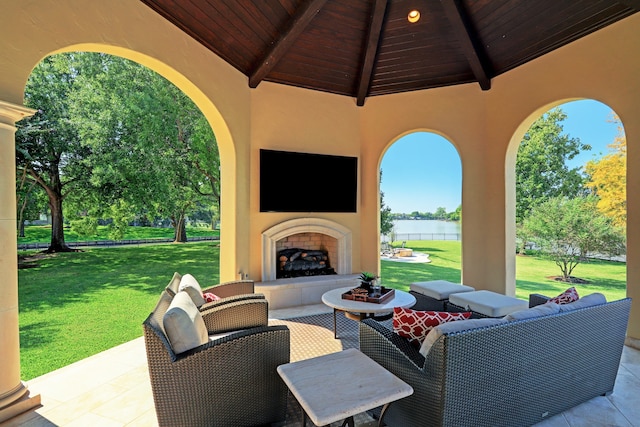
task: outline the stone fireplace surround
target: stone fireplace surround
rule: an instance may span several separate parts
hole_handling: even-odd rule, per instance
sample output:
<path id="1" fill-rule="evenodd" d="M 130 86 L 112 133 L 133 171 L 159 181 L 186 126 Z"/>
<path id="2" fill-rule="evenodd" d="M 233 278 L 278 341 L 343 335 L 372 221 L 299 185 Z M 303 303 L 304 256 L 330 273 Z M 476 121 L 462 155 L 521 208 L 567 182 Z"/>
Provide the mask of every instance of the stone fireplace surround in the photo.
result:
<path id="1" fill-rule="evenodd" d="M 255 292 L 264 294 L 269 302 L 269 309 L 276 309 L 321 303 L 321 297 L 324 292 L 337 288 L 357 285 L 357 274 L 352 274 L 352 235 L 349 229 L 333 221 L 320 218 L 295 218 L 275 225 L 262 233 L 262 282 L 255 282 Z M 336 249 L 331 251 L 330 258 L 331 265 L 336 271 L 337 275 L 316 276 L 276 279 L 276 259 L 278 243 L 284 239 L 296 241 L 297 239 L 286 239 L 301 234 L 320 234 L 334 239 L 321 240 L 324 245 L 328 244 Z"/>

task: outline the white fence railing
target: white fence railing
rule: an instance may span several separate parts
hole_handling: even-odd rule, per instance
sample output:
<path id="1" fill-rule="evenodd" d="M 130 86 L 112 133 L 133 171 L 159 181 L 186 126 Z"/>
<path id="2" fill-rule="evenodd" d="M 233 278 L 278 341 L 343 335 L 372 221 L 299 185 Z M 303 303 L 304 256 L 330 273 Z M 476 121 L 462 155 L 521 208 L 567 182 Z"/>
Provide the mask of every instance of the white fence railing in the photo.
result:
<path id="1" fill-rule="evenodd" d="M 394 241 L 423 240 L 461 240 L 461 234 L 457 233 L 394 233 Z M 388 236 L 381 236 L 381 241 L 386 242 L 390 241 Z"/>

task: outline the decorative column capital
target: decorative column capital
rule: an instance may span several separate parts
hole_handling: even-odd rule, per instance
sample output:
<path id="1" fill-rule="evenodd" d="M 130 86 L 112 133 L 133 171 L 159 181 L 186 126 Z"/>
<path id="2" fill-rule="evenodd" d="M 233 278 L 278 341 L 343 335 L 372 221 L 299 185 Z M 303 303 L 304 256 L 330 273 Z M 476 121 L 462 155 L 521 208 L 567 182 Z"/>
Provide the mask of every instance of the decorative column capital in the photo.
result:
<path id="1" fill-rule="evenodd" d="M 36 113 L 37 110 L 19 105 L 18 105 L 0 100 L 0 127 L 11 127 L 12 130 L 15 130 L 15 123 L 27 117 L 31 116 Z"/>

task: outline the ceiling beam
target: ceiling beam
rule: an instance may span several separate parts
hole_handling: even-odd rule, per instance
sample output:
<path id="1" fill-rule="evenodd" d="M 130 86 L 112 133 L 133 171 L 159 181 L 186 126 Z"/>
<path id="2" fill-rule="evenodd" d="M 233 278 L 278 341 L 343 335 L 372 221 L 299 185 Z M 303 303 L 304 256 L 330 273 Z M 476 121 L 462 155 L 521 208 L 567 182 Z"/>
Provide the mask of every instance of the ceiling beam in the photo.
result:
<path id="1" fill-rule="evenodd" d="M 640 0 L 620 0 L 619 3 L 620 3 L 627 6 L 632 8 L 637 11 L 640 11 Z"/>
<path id="2" fill-rule="evenodd" d="M 255 69 L 251 74 L 249 80 L 249 87 L 256 88 L 259 84 L 285 54 L 299 36 L 328 0 L 309 0 L 299 8 L 295 16 L 289 22 L 288 26 L 280 36 L 278 40 L 273 43 L 271 48 L 266 54 Z"/>
<path id="3" fill-rule="evenodd" d="M 366 45 L 361 67 L 357 95 L 357 106 L 363 106 L 370 86 L 374 63 L 377 54 L 379 42 L 387 6 L 389 0 L 376 0 L 374 6 L 370 22 Z"/>
<path id="4" fill-rule="evenodd" d="M 471 24 L 464 7 L 459 0 L 440 0 L 446 15 L 460 44 L 475 77 L 483 90 L 489 90 L 491 86 L 489 67 L 485 59 L 484 51 L 480 45 L 478 38 Z"/>

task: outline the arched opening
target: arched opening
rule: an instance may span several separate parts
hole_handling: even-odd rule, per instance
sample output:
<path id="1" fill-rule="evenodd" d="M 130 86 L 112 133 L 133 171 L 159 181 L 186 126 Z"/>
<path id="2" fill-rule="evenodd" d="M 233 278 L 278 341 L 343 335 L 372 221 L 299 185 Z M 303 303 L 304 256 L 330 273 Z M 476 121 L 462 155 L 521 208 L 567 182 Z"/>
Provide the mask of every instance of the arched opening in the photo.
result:
<path id="1" fill-rule="evenodd" d="M 236 236 L 234 232 L 225 233 L 223 229 L 235 231 L 237 220 L 235 213 L 237 200 L 234 178 L 237 172 L 236 148 L 228 124 L 222 113 L 205 94 L 202 90 L 181 73 L 168 65 L 148 55 L 118 46 L 92 43 L 83 43 L 70 46 L 56 51 L 50 54 L 78 51 L 104 53 L 125 58 L 140 64 L 158 73 L 178 88 L 191 99 L 205 117 L 214 131 L 219 152 L 221 185 L 220 190 L 220 221 L 221 225 L 220 242 L 221 256 L 220 265 L 220 275 L 230 280 L 237 277 L 236 254 Z"/>
<path id="2" fill-rule="evenodd" d="M 118 270 L 117 263 L 113 263 L 113 269 L 105 268 L 102 277 L 96 277 L 86 276 L 81 280 L 86 283 L 79 288 L 74 286 L 69 286 L 69 283 L 60 286 L 60 292 L 54 292 L 57 295 L 47 302 L 56 307 L 50 307 L 50 310 L 57 307 L 68 305 L 78 302 L 78 299 L 82 300 L 86 298 L 94 300 L 100 296 L 103 292 L 111 287 L 110 283 L 112 284 L 118 282 L 117 275 L 122 274 L 121 278 L 128 277 L 126 280 L 134 281 L 139 291 L 143 294 L 148 294 L 144 288 L 151 284 L 145 284 L 143 278 L 145 273 L 143 273 L 144 267 L 141 267 L 145 261 L 138 259 L 140 274 L 128 275 L 122 271 L 114 276 L 114 270 Z M 35 326 L 39 324 L 37 320 L 28 323 L 27 327 L 22 328 L 21 337 L 23 344 L 23 348 L 33 349 L 34 347 L 38 347 L 38 337 L 43 334 L 48 335 L 44 331 L 51 327 L 51 335 L 49 339 L 55 339 L 55 331 L 62 329 L 72 330 L 74 328 L 55 327 L 56 323 L 51 317 L 51 322 L 42 322 L 42 327 L 38 328 Z M 120 327 L 120 338 L 113 337 L 103 340 L 102 344 L 93 346 L 88 342 L 91 340 L 85 340 L 90 347 L 94 347 L 90 351 L 94 353 L 105 349 L 105 346 L 121 344 L 123 341 L 127 341 L 140 335 L 139 326 L 139 320 L 134 318 L 129 315 L 130 320 L 124 322 L 130 325 Z M 135 301 L 142 302 L 133 292 L 129 297 L 122 298 L 112 301 L 112 304 L 105 300 L 105 308 L 102 312 L 104 319 L 108 320 L 113 329 L 118 329 L 117 324 L 115 327 L 112 321 L 116 320 L 125 310 L 121 304 L 117 304 L 118 300 L 128 300 L 130 305 Z M 63 365 L 85 357 L 90 354 L 81 350 L 76 346 L 69 346 L 64 352 L 72 348 L 74 349 L 73 354 L 65 354 L 55 358 L 54 355 L 48 355 L 51 360 L 58 360 L 58 365 L 53 364 L 45 368 L 49 370 Z M 133 169 L 138 168 L 142 171 L 147 166 L 144 161 L 144 156 L 134 158 L 137 163 L 132 164 Z M 229 155 L 234 151 L 230 146 L 230 140 L 228 137 L 227 142 L 227 159 L 233 162 L 233 157 Z M 39 375 L 45 372 L 39 371 L 34 372 L 29 370 L 28 374 L 23 373 L 23 377 L 30 379 L 35 375 Z M 71 316 L 62 314 L 63 317 L 76 319 L 87 325 L 87 328 L 91 328 L 90 322 L 82 322 L 81 316 Z M 166 271 L 166 280 L 169 280 L 174 269 L 178 269 L 181 267 L 172 266 L 170 271 Z M 156 292 L 151 298 L 153 298 L 153 303 L 141 311 L 145 312 L 155 304 Z M 94 281 L 99 281 L 99 289 L 90 289 L 92 281 L 97 285 Z M 121 152 L 122 157 L 119 159 L 111 159 L 114 163 L 119 161 L 126 162 L 125 155 Z M 77 52 L 77 50 L 71 49 L 60 51 L 54 55 L 61 55 L 65 52 Z M 124 332 L 124 329 L 130 329 L 133 327 L 137 335 L 131 336 L 131 332 Z M 227 127 L 223 125 L 223 130 L 222 134 L 229 136 Z M 154 283 L 155 286 L 163 287 L 167 282 Z M 21 316 L 21 321 L 29 322 L 28 316 Z M 70 259 L 69 265 L 73 266 L 79 263 Z M 192 85 L 191 89 L 194 94 L 200 92 Z M 88 336 L 87 331 L 82 332 L 78 331 L 77 335 L 83 335 Z M 117 142 L 117 138 L 109 140 L 113 146 Z M 135 183 L 124 181 L 125 185 L 135 186 Z M 23 372 L 26 371 L 27 365 L 22 362 Z M 201 102 L 202 105 L 208 105 L 212 107 L 210 102 Z M 64 156 L 70 157 L 75 153 L 65 153 Z M 157 65 L 156 61 L 148 60 L 152 64 Z M 180 150 L 175 152 L 183 154 L 186 151 Z M 107 145 L 104 152 L 108 152 L 110 148 Z M 160 174 L 169 172 L 165 170 L 160 170 Z M 111 309 L 110 306 L 119 307 L 119 309 Z M 136 57 L 132 52 L 127 56 Z M 130 261 L 136 263 L 134 256 Z M 180 158 L 176 158 L 175 161 L 180 163 Z M 109 165 L 104 165 L 100 167 L 104 169 Z M 24 303 L 25 298 L 21 298 L 21 303 Z M 231 240 L 233 243 L 233 233 L 231 233 Z M 90 103 L 92 99 L 87 99 L 86 102 Z M 41 343 L 47 342 L 47 340 L 40 340 Z M 152 157 L 147 149 L 148 157 Z M 215 257 L 217 262 L 218 255 L 216 252 Z M 226 167 L 233 170 L 234 166 Z M 224 192 L 224 185 L 225 179 L 222 180 Z M 148 180 L 145 185 L 151 184 Z M 59 282 L 65 282 L 61 278 Z M 22 294 L 22 290 L 19 286 L 19 290 Z M 139 312 L 142 310 L 136 309 L 135 311 Z M 171 164 L 166 162 L 165 166 Z M 231 178 L 226 181 L 233 181 Z M 82 277 L 80 274 L 75 277 Z M 49 316 L 50 312 L 45 315 Z M 105 330 L 110 328 L 104 327 Z M 162 134 L 158 131 L 158 135 Z M 209 139 L 208 143 L 212 143 Z M 29 306 L 33 307 L 33 303 Z M 213 254 L 211 257 L 214 258 Z"/>
<path id="3" fill-rule="evenodd" d="M 380 162 L 381 226 L 381 277 L 384 282 L 407 288 L 410 282 L 441 279 L 456 282 L 461 282 L 462 206 L 462 172 L 461 159 L 455 146 L 446 138 L 436 133 L 423 131 L 410 132 L 391 143 L 387 148 Z M 391 227 L 384 228 L 384 220 L 390 217 Z"/>
<path id="4" fill-rule="evenodd" d="M 626 243 L 626 141 L 622 124 L 609 106 L 594 100 L 575 100 L 554 103 L 531 115 L 525 123 L 527 128 L 518 139 L 512 138 L 508 161 L 513 169 L 511 194 L 514 198 L 511 209 L 517 243 L 513 251 L 517 254 L 515 264 L 516 295 L 526 300 L 532 292 L 554 296 L 573 286 L 579 295 L 601 292 L 611 301 L 626 297 L 626 259 L 624 255 Z M 582 234 L 577 234 L 577 227 L 586 228 Z M 511 173 L 507 170 L 507 185 Z M 575 228 L 576 233 L 565 232 Z"/>

